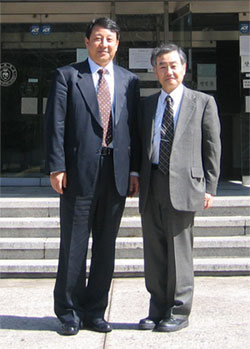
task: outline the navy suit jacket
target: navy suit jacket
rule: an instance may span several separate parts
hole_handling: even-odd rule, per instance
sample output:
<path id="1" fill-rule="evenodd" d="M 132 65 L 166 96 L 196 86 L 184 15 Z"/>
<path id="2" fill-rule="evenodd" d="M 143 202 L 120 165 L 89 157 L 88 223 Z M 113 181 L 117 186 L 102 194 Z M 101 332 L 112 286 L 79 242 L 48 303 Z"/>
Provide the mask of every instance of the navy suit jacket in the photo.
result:
<path id="1" fill-rule="evenodd" d="M 97 98 L 88 61 L 70 65 L 57 69 L 55 75 L 48 100 L 46 114 L 46 168 L 48 173 L 56 171 L 67 171 L 67 191 L 73 195 L 87 196 L 93 194 L 98 172 L 103 130 L 99 112 Z M 114 151 L 113 155 L 115 180 L 117 189 L 120 195 L 126 196 L 128 189 L 130 165 L 131 129 L 135 116 L 139 99 L 139 86 L 138 79 L 135 75 L 121 67 L 114 65 L 115 101 L 115 108 L 113 128 L 113 141 Z"/>

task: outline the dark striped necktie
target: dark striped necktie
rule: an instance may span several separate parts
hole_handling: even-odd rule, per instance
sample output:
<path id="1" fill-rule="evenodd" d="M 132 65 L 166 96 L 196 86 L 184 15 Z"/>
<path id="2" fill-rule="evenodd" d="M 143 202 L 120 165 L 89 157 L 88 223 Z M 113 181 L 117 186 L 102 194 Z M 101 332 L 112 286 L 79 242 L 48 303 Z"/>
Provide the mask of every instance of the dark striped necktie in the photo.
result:
<path id="1" fill-rule="evenodd" d="M 169 165 L 170 157 L 172 146 L 174 135 L 174 120 L 173 118 L 174 116 L 172 104 L 172 99 L 169 95 L 166 98 L 166 105 L 163 116 L 161 127 L 161 138 L 160 142 L 159 161 L 159 168 L 166 176 L 169 172 Z"/>

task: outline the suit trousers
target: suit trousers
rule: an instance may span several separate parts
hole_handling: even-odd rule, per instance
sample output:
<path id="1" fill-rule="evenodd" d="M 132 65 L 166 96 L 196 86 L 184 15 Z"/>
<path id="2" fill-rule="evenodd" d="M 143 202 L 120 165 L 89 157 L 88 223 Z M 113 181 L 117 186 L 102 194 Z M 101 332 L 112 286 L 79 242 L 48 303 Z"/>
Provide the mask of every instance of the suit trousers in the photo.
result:
<path id="1" fill-rule="evenodd" d="M 169 318 L 173 315 L 180 319 L 184 319 L 188 317 L 190 313 L 192 304 L 194 281 L 193 272 L 193 258 L 192 254 L 193 246 L 193 235 L 192 231 L 194 220 L 194 212 L 176 211 L 171 204 L 169 186 L 169 177 L 165 175 L 158 169 L 152 169 L 150 185 L 145 211 L 142 215 L 142 222 L 144 246 L 145 280 L 147 289 L 151 296 L 150 299 L 149 316 L 157 320 Z"/>
<path id="2" fill-rule="evenodd" d="M 113 157 L 111 155 L 100 156 L 100 166 L 94 194 L 87 197 L 73 196 L 66 189 L 60 200 L 61 238 L 58 270 L 54 293 L 54 307 L 56 315 L 63 323 L 69 321 L 77 323 L 85 318 L 92 318 L 103 317 L 108 303 L 108 296 L 114 268 L 115 248 L 115 242 L 119 227 L 125 203 L 125 197 L 119 195 L 116 188 L 114 176 Z M 92 231 L 93 240 L 91 262 L 88 279 L 86 279 L 86 261 L 90 232 Z"/>

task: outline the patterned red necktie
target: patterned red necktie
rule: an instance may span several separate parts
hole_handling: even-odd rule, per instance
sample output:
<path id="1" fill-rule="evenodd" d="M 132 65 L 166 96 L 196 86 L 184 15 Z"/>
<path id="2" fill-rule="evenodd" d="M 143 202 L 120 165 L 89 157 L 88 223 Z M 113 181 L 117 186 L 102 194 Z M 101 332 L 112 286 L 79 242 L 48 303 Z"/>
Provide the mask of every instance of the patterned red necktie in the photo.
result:
<path id="1" fill-rule="evenodd" d="M 112 140 L 112 123 L 111 102 L 111 97 L 108 84 L 107 81 L 104 76 L 107 72 L 108 71 L 104 69 L 100 69 L 99 68 L 98 73 L 100 76 L 98 83 L 97 95 L 98 105 L 103 127 L 103 139 L 102 144 L 103 146 L 107 146 Z"/>
<path id="2" fill-rule="evenodd" d="M 169 95 L 166 98 L 167 103 L 163 116 L 161 127 L 161 139 L 160 143 L 159 160 L 159 168 L 164 174 L 168 174 L 169 170 L 169 163 L 172 146 L 174 135 L 174 122 L 173 118 L 174 116 L 172 104 L 172 99 Z"/>

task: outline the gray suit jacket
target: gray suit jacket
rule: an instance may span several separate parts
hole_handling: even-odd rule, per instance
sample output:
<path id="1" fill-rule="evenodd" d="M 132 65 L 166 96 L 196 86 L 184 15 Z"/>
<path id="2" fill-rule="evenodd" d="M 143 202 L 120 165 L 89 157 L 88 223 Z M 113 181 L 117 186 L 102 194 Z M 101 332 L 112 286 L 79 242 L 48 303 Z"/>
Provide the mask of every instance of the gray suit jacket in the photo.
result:
<path id="1" fill-rule="evenodd" d="M 204 202 L 204 194 L 205 192 L 215 195 L 220 171 L 220 156 L 221 152 L 220 131 L 220 124 L 218 116 L 217 107 L 214 98 L 206 94 L 188 89 L 184 86 L 184 93 L 174 138 L 170 160 L 169 178 L 170 188 L 170 198 L 173 206 L 176 210 L 187 211 L 196 211 L 202 209 Z M 154 121 L 159 95 L 158 93 L 142 100 L 138 120 L 138 129 L 137 140 L 135 143 L 135 151 L 132 163 L 132 170 L 140 172 L 140 212 L 143 213 L 147 200 L 150 181 L 152 158 L 152 146 L 154 127 Z"/>

